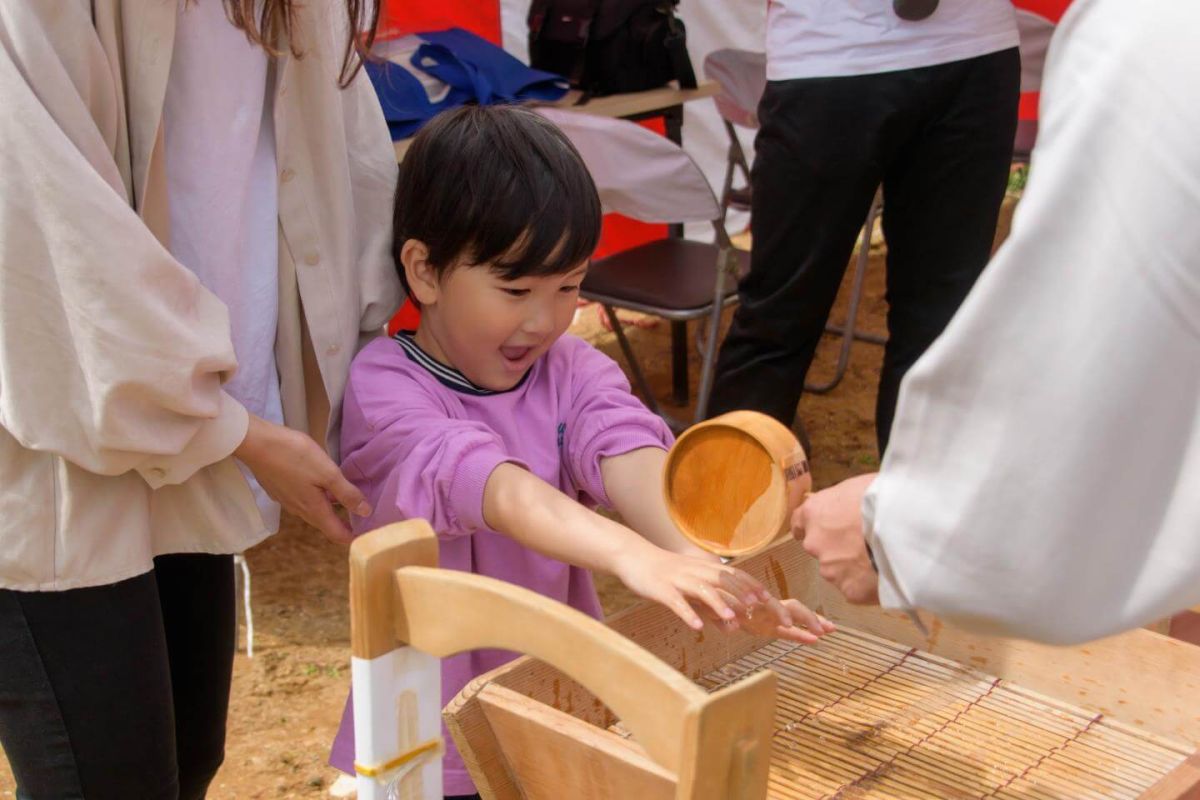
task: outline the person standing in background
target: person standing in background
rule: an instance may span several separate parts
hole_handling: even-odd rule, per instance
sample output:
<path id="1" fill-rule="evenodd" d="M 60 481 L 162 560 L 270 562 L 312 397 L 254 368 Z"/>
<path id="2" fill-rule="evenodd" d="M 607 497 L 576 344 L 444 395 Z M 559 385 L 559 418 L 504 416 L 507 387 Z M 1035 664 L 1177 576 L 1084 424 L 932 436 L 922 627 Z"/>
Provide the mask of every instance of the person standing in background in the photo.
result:
<path id="1" fill-rule="evenodd" d="M 1010 167 L 1019 95 L 1020 63 L 1015 12 L 1009 0 L 770 0 L 767 21 L 767 86 L 759 106 L 760 127 L 752 173 L 752 266 L 739 288 L 740 302 L 720 352 L 710 411 L 713 416 L 735 409 L 757 409 L 791 426 L 810 365 L 863 221 L 880 184 L 884 195 L 883 227 L 887 242 L 888 337 L 878 392 L 876 424 L 880 452 L 886 449 L 898 388 L 905 372 L 941 332 L 988 261 Z"/>
<path id="2" fill-rule="evenodd" d="M 236 628 L 232 556 L 269 536 L 278 526 L 280 504 L 339 542 L 351 538 L 331 500 L 362 516 L 371 509 L 335 466 L 338 410 L 350 362 L 362 339 L 382 330 L 402 294 L 389 258 L 395 159 L 378 101 L 360 65 L 363 29 L 373 27 L 371 6 L 359 0 L 103 0 L 59 2 L 0 2 L 0 358 L 0 742 L 14 772 L 18 797 L 163 800 L 202 798 L 222 761 Z"/>

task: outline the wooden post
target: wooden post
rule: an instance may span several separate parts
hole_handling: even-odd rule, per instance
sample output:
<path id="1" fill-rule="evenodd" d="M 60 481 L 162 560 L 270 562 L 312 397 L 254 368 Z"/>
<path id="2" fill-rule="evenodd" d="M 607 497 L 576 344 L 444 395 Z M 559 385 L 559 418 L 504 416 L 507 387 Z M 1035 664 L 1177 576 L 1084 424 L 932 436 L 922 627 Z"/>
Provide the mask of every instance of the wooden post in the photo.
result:
<path id="1" fill-rule="evenodd" d="M 433 531 L 424 520 L 415 520 L 392 525 L 359 537 L 351 546 L 350 581 L 355 758 L 359 800 L 386 800 L 389 784 L 395 783 L 400 800 L 441 800 L 442 790 L 440 702 L 441 696 L 440 659 L 407 645 L 395 635 L 395 572 L 405 566 L 437 566 L 437 542 Z"/>

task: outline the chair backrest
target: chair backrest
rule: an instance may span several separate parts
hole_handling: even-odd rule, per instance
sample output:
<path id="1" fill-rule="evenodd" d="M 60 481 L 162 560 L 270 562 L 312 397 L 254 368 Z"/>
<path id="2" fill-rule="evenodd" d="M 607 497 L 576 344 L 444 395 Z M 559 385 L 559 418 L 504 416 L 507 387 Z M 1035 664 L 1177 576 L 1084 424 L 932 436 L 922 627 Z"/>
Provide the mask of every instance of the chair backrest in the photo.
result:
<path id="1" fill-rule="evenodd" d="M 712 222 L 721 216 L 721 208 L 703 172 L 690 155 L 672 141 L 633 122 L 581 112 L 539 107 L 538 112 L 558 126 L 579 151 L 597 187 L 601 201 L 607 211 L 614 211 L 644 222 L 657 223 Z"/>
<path id="2" fill-rule="evenodd" d="M 718 110 L 723 119 L 741 127 L 753 129 L 758 128 L 757 107 L 766 86 L 766 53 L 734 49 L 720 49 L 710 53 L 704 60 L 703 69 L 706 78 L 717 81 L 721 90 L 714 98 Z"/>

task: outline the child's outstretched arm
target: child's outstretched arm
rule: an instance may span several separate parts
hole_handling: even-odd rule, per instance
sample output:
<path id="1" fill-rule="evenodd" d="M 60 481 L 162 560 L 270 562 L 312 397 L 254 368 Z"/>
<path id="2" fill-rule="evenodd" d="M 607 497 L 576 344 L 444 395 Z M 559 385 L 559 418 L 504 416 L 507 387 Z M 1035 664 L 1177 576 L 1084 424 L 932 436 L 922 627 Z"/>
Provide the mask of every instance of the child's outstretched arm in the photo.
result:
<path id="1" fill-rule="evenodd" d="M 698 547 L 684 537 L 670 517 L 662 492 L 661 477 L 668 453 L 658 447 L 644 447 L 616 456 L 606 458 L 599 464 L 605 490 L 612 505 L 632 529 L 664 550 L 717 562 L 717 557 Z M 763 589 L 753 603 L 739 602 L 732 598 L 725 598 L 738 614 L 738 627 L 745 627 L 760 635 L 773 635 L 805 643 L 815 642 L 819 637 L 834 630 L 834 625 L 794 599 L 777 600 Z"/>
<path id="2" fill-rule="evenodd" d="M 683 535 L 670 517 L 662 492 L 661 480 L 668 452 L 658 447 L 642 447 L 622 454 L 604 458 L 599 465 L 605 490 L 613 507 L 633 530 L 660 547 L 675 553 L 691 555 L 716 561 L 717 557 L 698 547 Z"/>
<path id="3" fill-rule="evenodd" d="M 661 490 L 661 473 L 672 437 L 666 425 L 631 393 L 628 381 L 614 360 L 578 341 L 570 352 L 572 393 L 560 443 L 566 469 L 578 493 L 617 511 L 629 527 L 619 526 L 630 544 L 622 548 L 620 569 L 607 568 L 639 595 L 661 601 L 655 592 L 662 593 L 664 579 L 677 574 L 663 567 L 695 569 L 697 563 L 728 570 L 755 587 L 752 593 L 737 593 L 713 584 L 722 605 L 732 608 L 738 619 L 718 615 L 727 629 L 750 628 L 757 634 L 783 637 L 808 644 L 833 628 L 796 601 L 779 602 L 748 574 L 720 564 L 719 559 L 688 542 L 670 519 Z M 703 598 L 695 606 L 702 611 L 718 607 Z M 692 625 L 694 617 L 676 609 L 677 613 Z M 649 547 L 652 556 L 637 556 Z"/>
<path id="4" fill-rule="evenodd" d="M 597 514 L 528 471 L 512 463 L 502 463 L 491 472 L 484 487 L 483 514 L 487 526 L 534 550 L 573 565 L 613 574 L 638 595 L 666 605 L 694 630 L 704 626 L 692 603 L 709 608 L 719 619 L 732 621 L 738 616 L 725 596 L 750 605 L 758 603 L 763 587 L 743 572 L 711 560 L 672 553 L 657 546 L 625 526 Z"/>
<path id="5" fill-rule="evenodd" d="M 671 552 L 651 542 L 629 528 L 592 511 L 528 471 L 512 463 L 499 464 L 491 473 L 484 488 L 483 511 L 485 524 L 532 549 L 565 562 L 615 575 L 635 594 L 665 605 L 696 631 L 704 627 L 695 605 L 732 628 L 747 626 L 760 635 L 773 635 L 808 644 L 834 628 L 794 599 L 779 603 L 750 575 L 710 558 Z M 754 609 L 762 609 L 755 621 Z"/>

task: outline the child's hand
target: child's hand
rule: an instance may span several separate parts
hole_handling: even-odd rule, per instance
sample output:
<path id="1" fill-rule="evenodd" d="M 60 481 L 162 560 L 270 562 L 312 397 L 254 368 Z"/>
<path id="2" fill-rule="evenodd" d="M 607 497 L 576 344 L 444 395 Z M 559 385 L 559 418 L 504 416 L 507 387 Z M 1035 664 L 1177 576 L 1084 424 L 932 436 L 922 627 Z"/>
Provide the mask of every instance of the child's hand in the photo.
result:
<path id="1" fill-rule="evenodd" d="M 756 635 L 787 639 L 803 644 L 814 644 L 823 636 L 836 630 L 834 623 L 820 616 L 795 599 L 780 600 L 768 595 L 768 601 L 759 604 L 747 606 L 727 598 L 737 614 L 736 628 L 744 629 Z M 735 629 L 734 625 L 725 623 L 725 627 Z"/>
<path id="2" fill-rule="evenodd" d="M 719 620 L 735 623 L 738 615 L 730 603 L 737 604 L 738 608 L 760 606 L 774 599 L 759 582 L 741 570 L 706 559 L 672 553 L 651 545 L 624 555 L 616 564 L 615 575 L 632 591 L 642 597 L 666 605 L 694 630 L 703 629 L 703 621 L 693 608 L 692 603 L 710 610 Z"/>

